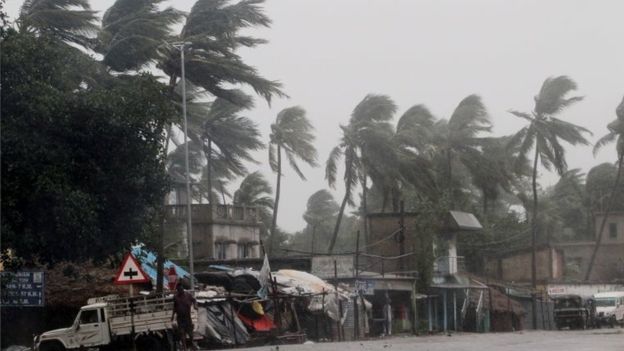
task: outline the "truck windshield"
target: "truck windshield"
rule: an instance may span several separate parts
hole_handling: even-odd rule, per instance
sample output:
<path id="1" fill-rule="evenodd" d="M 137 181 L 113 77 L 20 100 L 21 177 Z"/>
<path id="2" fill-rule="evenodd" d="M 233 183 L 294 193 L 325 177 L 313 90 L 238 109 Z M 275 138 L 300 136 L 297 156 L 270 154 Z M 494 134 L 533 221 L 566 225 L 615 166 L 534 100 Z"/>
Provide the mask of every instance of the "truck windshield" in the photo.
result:
<path id="1" fill-rule="evenodd" d="M 596 299 L 596 306 L 599 307 L 612 307 L 616 305 L 615 300 L 614 298 L 598 298 L 600 299 Z"/>
<path id="2" fill-rule="evenodd" d="M 563 298 L 559 298 L 555 299 L 555 308 L 576 308 L 581 307 L 581 299 L 578 297 L 567 297 Z"/>

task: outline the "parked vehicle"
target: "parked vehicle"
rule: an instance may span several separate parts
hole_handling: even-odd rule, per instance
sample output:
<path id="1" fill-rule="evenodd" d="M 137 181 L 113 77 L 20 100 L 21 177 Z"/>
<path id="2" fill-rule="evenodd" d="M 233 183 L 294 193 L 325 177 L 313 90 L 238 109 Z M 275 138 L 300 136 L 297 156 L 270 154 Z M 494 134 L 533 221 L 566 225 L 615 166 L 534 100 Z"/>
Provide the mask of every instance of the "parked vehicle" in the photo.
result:
<path id="1" fill-rule="evenodd" d="M 62 351 L 66 349 L 101 348 L 116 350 L 132 349 L 132 336 L 134 336 L 138 350 L 168 350 L 174 347 L 174 333 L 171 321 L 173 306 L 173 300 L 171 296 L 159 295 L 127 297 L 112 296 L 100 298 L 89 299 L 88 304 L 81 308 L 72 326 L 45 332 L 34 338 L 34 351 Z"/>
<path id="2" fill-rule="evenodd" d="M 594 299 L 590 298 L 584 298 L 578 295 L 561 295 L 559 296 L 553 297 L 555 303 L 554 312 L 554 317 L 557 330 L 566 327 L 583 329 L 595 327 L 595 313 L 596 311 Z"/>
<path id="3" fill-rule="evenodd" d="M 624 291 L 619 291 L 615 292 L 604 292 L 595 294 L 594 297 L 596 304 L 597 322 L 599 326 L 606 325 L 613 327 L 617 324 L 624 325 Z"/>

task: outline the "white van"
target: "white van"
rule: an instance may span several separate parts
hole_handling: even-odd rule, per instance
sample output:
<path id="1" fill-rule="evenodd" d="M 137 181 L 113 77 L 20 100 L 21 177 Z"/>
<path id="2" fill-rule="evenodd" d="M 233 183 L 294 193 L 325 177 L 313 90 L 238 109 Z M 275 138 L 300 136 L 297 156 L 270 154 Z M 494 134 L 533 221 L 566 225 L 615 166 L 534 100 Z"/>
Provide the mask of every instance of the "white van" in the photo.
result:
<path id="1" fill-rule="evenodd" d="M 613 327 L 616 323 L 624 325 L 624 291 L 615 291 L 613 292 L 605 292 L 594 294 L 594 297 L 596 309 L 596 318 L 598 325 L 603 325 L 607 324 Z"/>

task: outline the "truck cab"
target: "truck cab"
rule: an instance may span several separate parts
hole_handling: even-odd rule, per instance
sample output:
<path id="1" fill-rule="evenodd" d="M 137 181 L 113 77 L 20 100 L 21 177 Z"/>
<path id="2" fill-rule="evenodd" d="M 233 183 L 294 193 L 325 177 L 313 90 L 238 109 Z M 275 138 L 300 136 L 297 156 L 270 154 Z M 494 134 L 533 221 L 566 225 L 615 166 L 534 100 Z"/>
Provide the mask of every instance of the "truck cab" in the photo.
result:
<path id="1" fill-rule="evenodd" d="M 46 332 L 35 338 L 35 350 L 46 351 L 53 351 L 85 347 L 93 347 L 109 344 L 111 340 L 105 303 L 94 304 L 83 306 L 76 317 L 72 326 Z"/>
<path id="2" fill-rule="evenodd" d="M 612 328 L 616 324 L 624 324 L 624 292 L 602 292 L 594 295 L 594 299 L 596 300 L 596 306 L 597 318 L 599 325 L 610 325 Z"/>

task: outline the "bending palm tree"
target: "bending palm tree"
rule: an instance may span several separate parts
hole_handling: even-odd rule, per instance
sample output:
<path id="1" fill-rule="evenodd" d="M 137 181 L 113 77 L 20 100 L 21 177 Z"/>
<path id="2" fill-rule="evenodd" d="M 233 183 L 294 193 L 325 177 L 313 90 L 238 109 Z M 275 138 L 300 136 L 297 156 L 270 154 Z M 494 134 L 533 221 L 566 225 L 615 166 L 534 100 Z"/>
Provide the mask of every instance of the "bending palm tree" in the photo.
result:
<path id="1" fill-rule="evenodd" d="M 566 76 L 560 76 L 546 79 L 539 93 L 535 98 L 535 108 L 530 114 L 513 110 L 509 111 L 513 115 L 528 121 L 529 125 L 523 128 L 512 137 L 509 145 L 515 147 L 519 145 L 517 162 L 519 166 L 527 161 L 527 154 L 534 146 L 534 155 L 532 173 L 533 202 L 531 219 L 532 229 L 532 260 L 531 275 L 533 288 L 537 286 L 536 275 L 536 245 L 538 229 L 538 216 L 537 169 L 539 161 L 548 171 L 554 167 L 560 175 L 564 173 L 567 167 L 565 156 L 565 151 L 560 142 L 562 140 L 572 145 L 581 144 L 589 144 L 582 133 L 590 133 L 587 129 L 553 117 L 574 103 L 582 100 L 582 97 L 574 97 L 566 98 L 567 94 L 577 88 L 576 83 Z M 533 325 L 536 325 L 536 315 L 533 314 Z"/>
<path id="2" fill-rule="evenodd" d="M 25 0 L 21 8 L 19 17 L 17 21 L 18 25 L 18 30 L 22 32 L 35 32 L 41 34 L 47 34 L 58 38 L 63 41 L 88 47 L 92 46 L 93 38 L 97 32 L 97 20 L 96 11 L 91 10 L 88 0 Z"/>
<path id="3" fill-rule="evenodd" d="M 591 256 L 587 271 L 585 276 L 585 280 L 588 281 L 591 275 L 598 250 L 601 244 L 603 233 L 609 213 L 614 205 L 616 197 L 618 199 L 617 193 L 619 189 L 620 182 L 624 160 L 624 97 L 622 101 L 618 106 L 616 110 L 617 119 L 608 125 L 609 133 L 601 138 L 596 144 L 594 148 L 594 154 L 603 147 L 608 144 L 615 141 L 618 158 L 618 166 L 617 175 L 613 187 L 607 208 L 602 219 L 595 246 Z"/>
<path id="4" fill-rule="evenodd" d="M 445 174 L 446 182 L 446 188 L 451 200 L 453 207 L 456 197 L 453 188 L 453 164 L 457 161 L 464 166 L 479 164 L 483 159 L 480 149 L 479 149 L 483 141 L 478 137 L 478 133 L 490 131 L 491 126 L 486 109 L 482 102 L 480 97 L 476 95 L 470 95 L 461 101 L 451 116 L 448 121 L 443 119 L 435 123 L 434 143 L 438 150 L 436 157 L 444 170 L 440 173 Z"/>
<path id="5" fill-rule="evenodd" d="M 326 178 L 330 187 L 334 188 L 336 183 L 337 163 L 344 157 L 345 171 L 344 175 L 345 193 L 340 208 L 334 229 L 328 248 L 328 252 L 332 253 L 335 245 L 343 216 L 347 204 L 354 206 L 353 193 L 358 180 L 362 182 L 363 192 L 362 202 L 363 212 L 367 211 L 366 197 L 367 181 L 369 176 L 380 184 L 387 184 L 388 180 L 384 178 L 384 170 L 389 171 L 390 167 L 384 167 L 393 161 L 395 155 L 392 140 L 394 129 L 390 122 L 396 109 L 394 102 L 388 97 L 384 95 L 367 95 L 354 109 L 348 126 L 340 126 L 343 134 L 339 145 L 332 150 L 326 163 Z"/>
<path id="6" fill-rule="evenodd" d="M 276 188 L 272 222 L 270 231 L 271 239 L 269 245 L 269 252 L 273 247 L 273 243 L 276 230 L 282 171 L 282 149 L 286 156 L 290 165 L 303 181 L 306 179 L 304 175 L 301 171 L 297 163 L 298 159 L 313 167 L 317 166 L 317 153 L 313 143 L 314 139 L 313 128 L 305 115 L 305 110 L 300 107 L 292 107 L 283 110 L 279 113 L 274 124 L 271 125 L 271 129 L 269 149 L 269 160 L 271 168 L 277 175 Z"/>
<path id="7" fill-rule="evenodd" d="M 268 182 L 258 170 L 246 176 L 240 185 L 238 190 L 235 190 L 233 202 L 236 205 L 255 207 L 258 211 L 258 216 L 262 224 L 263 237 L 265 236 L 272 217 L 272 213 L 274 205 L 273 199 L 271 197 L 272 189 Z"/>
<path id="8" fill-rule="evenodd" d="M 329 191 L 323 189 L 316 192 L 310 196 L 307 202 L 307 207 L 303 217 L 307 224 L 311 226 L 312 230 L 310 241 L 310 250 L 312 255 L 314 255 L 316 246 L 318 246 L 316 242 L 316 233 L 319 226 L 329 218 L 332 218 L 338 210 L 338 205 Z"/>

